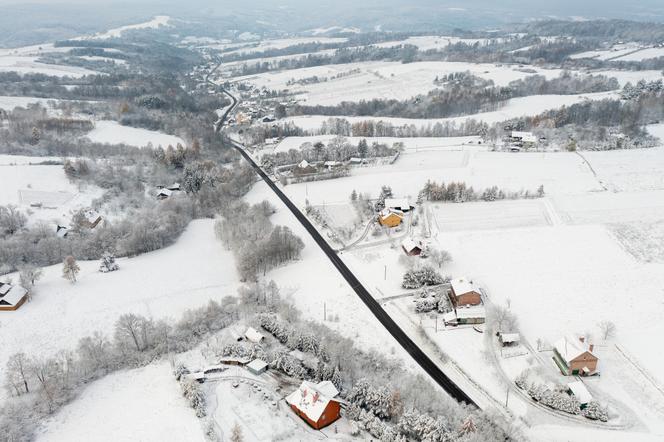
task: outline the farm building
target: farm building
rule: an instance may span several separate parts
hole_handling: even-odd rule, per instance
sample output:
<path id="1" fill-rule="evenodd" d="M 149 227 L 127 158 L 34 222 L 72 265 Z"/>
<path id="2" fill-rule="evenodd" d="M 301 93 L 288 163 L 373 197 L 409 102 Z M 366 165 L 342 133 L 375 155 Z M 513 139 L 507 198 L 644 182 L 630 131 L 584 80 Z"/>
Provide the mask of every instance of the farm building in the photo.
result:
<path id="1" fill-rule="evenodd" d="M 537 139 L 535 135 L 531 132 L 515 131 L 511 131 L 509 138 L 510 143 L 514 146 L 523 147 L 532 147 L 537 143 Z"/>
<path id="2" fill-rule="evenodd" d="M 402 212 L 407 212 L 411 210 L 411 206 L 407 198 L 386 198 L 384 203 L 384 207 L 388 209 L 393 209 L 398 210 Z"/>
<path id="3" fill-rule="evenodd" d="M 587 404 L 592 401 L 593 397 L 587 389 L 582 381 L 575 381 L 567 384 L 568 394 L 573 395 L 579 402 L 582 409 L 586 408 Z"/>
<path id="4" fill-rule="evenodd" d="M 246 366 L 251 373 L 255 375 L 259 375 L 267 371 L 268 366 L 267 362 L 264 361 L 260 359 L 256 359 L 252 361 Z"/>
<path id="5" fill-rule="evenodd" d="M 594 345 L 586 343 L 584 337 L 576 338 L 570 336 L 566 336 L 555 343 L 554 348 L 554 354 L 553 358 L 561 371 L 565 375 L 580 375 L 584 376 L 597 374 L 598 357 L 593 354 Z"/>
<path id="6" fill-rule="evenodd" d="M 423 250 L 423 246 L 421 242 L 414 240 L 411 238 L 406 238 L 402 243 L 402 248 L 408 256 L 417 256 L 421 254 Z"/>
<path id="7" fill-rule="evenodd" d="M 28 290 L 20 286 L 0 282 L 0 311 L 14 311 L 21 307 L 22 304 L 27 300 Z"/>
<path id="8" fill-rule="evenodd" d="M 484 307 L 480 306 L 467 306 L 458 308 L 455 310 L 447 313 L 443 315 L 443 320 L 445 325 L 458 326 L 456 325 L 479 324 L 483 324 L 486 320 L 486 313 Z"/>
<path id="9" fill-rule="evenodd" d="M 170 190 L 165 188 L 160 189 L 160 190 L 157 195 L 157 199 L 163 200 L 168 198 L 172 195 L 173 191 Z"/>
<path id="10" fill-rule="evenodd" d="M 319 430 L 339 419 L 340 415 L 340 402 L 334 399 L 338 394 L 337 390 L 331 382 L 327 381 L 316 384 L 307 381 L 303 381 L 299 388 L 285 398 L 292 410 L 312 427 Z"/>
<path id="11" fill-rule="evenodd" d="M 396 227 L 400 225 L 403 219 L 404 215 L 401 211 L 394 209 L 386 209 L 388 208 L 382 210 L 379 214 L 378 219 L 379 224 L 385 227 L 390 227 L 388 228 Z"/>
<path id="12" fill-rule="evenodd" d="M 82 224 L 83 226 L 91 229 L 95 228 L 102 220 L 101 215 L 97 212 L 93 210 L 88 210 L 83 213 L 83 217 Z"/>
<path id="13" fill-rule="evenodd" d="M 181 190 L 181 186 L 180 183 L 176 182 L 168 186 L 165 188 L 171 191 L 179 191 Z"/>
<path id="14" fill-rule="evenodd" d="M 462 278 L 453 279 L 451 282 L 451 288 L 449 294 L 450 300 L 454 306 L 475 305 L 479 305 L 482 303 L 481 296 L 479 289 L 472 281 L 462 277 Z"/>
<path id="15" fill-rule="evenodd" d="M 500 342 L 503 347 L 518 345 L 520 341 L 520 335 L 517 333 L 501 333 L 499 337 Z"/>
<path id="16" fill-rule="evenodd" d="M 69 228 L 64 226 L 58 225 L 57 224 L 56 231 L 56 235 L 60 238 L 64 238 L 68 235 L 69 231 Z"/>
<path id="17" fill-rule="evenodd" d="M 254 343 L 261 343 L 264 338 L 264 336 L 255 329 L 251 327 L 249 327 L 245 332 L 245 338 L 251 342 Z"/>

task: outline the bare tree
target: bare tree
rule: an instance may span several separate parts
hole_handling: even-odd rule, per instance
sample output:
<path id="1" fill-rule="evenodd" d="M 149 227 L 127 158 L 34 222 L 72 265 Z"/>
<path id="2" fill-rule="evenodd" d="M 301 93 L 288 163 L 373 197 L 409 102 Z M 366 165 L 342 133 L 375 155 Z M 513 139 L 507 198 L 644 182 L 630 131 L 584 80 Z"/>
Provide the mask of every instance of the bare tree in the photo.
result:
<path id="1" fill-rule="evenodd" d="M 6 206 L 0 206 L 0 235 L 11 235 L 22 229 L 27 224 L 27 217 L 13 205 L 8 205 Z"/>
<path id="2" fill-rule="evenodd" d="M 29 361 L 27 355 L 22 351 L 11 356 L 8 361 L 6 374 L 8 381 L 15 390 L 17 395 L 20 395 L 24 393 L 29 393 L 28 371 Z"/>
<path id="3" fill-rule="evenodd" d="M 450 253 L 444 250 L 436 249 L 432 249 L 429 254 L 431 258 L 438 266 L 438 268 L 442 268 L 442 266 L 452 261 L 452 257 Z"/>
<path id="4" fill-rule="evenodd" d="M 598 322 L 598 326 L 602 334 L 603 339 L 606 340 L 611 337 L 615 336 L 616 330 L 616 325 L 611 321 L 605 320 Z"/>
<path id="5" fill-rule="evenodd" d="M 64 259 L 63 266 L 63 274 L 62 276 L 73 284 L 77 281 L 76 275 L 79 273 L 80 269 L 74 257 L 72 256 L 68 256 Z"/>
<path id="6" fill-rule="evenodd" d="M 236 423 L 235 424 L 232 429 L 232 433 L 230 438 L 231 442 L 243 442 L 244 440 L 241 427 Z"/>

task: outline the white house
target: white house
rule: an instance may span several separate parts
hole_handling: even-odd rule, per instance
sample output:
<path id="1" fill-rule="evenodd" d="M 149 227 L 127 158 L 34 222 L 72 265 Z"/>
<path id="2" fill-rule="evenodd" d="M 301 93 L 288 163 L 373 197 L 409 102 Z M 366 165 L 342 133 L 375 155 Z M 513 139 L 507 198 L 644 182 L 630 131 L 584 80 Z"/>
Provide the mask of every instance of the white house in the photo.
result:
<path id="1" fill-rule="evenodd" d="M 246 339 L 253 343 L 261 343 L 264 338 L 264 336 L 255 329 L 251 327 L 250 327 L 245 331 L 245 335 Z"/>

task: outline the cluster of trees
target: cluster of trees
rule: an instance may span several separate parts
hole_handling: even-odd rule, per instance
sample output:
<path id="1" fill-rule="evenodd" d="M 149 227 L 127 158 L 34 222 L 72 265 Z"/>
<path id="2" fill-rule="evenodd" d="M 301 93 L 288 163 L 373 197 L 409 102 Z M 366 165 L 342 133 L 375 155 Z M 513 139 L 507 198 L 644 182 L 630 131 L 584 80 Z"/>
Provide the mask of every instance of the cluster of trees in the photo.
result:
<path id="1" fill-rule="evenodd" d="M 488 124 L 472 119 L 466 120 L 461 123 L 449 122 L 437 122 L 422 126 L 408 125 L 396 126 L 388 121 L 378 120 L 363 120 L 351 124 L 347 119 L 334 117 L 323 121 L 320 128 L 309 135 L 334 135 L 368 137 L 451 137 L 484 134 L 488 129 Z"/>
<path id="2" fill-rule="evenodd" d="M 493 86 L 493 82 L 485 80 L 467 73 L 463 77 L 465 81 L 447 81 L 443 87 L 431 91 L 426 95 L 417 96 L 408 100 L 382 99 L 362 100 L 358 102 L 343 102 L 334 106 L 308 106 L 300 105 L 293 108 L 291 115 L 337 115 L 418 118 L 442 118 L 495 110 L 505 104 L 507 100 L 517 97 L 545 94 L 574 94 L 607 91 L 618 89 L 619 85 L 616 79 L 600 75 L 581 75 L 564 72 L 557 78 L 549 80 L 539 74 L 510 82 L 508 86 L 502 87 Z"/>
<path id="3" fill-rule="evenodd" d="M 643 95 L 653 95 L 662 94 L 664 91 L 664 83 L 661 79 L 652 81 L 640 80 L 634 86 L 630 81 L 626 84 L 621 92 L 621 98 L 627 100 L 633 100 L 638 98 Z"/>
<path id="4" fill-rule="evenodd" d="M 394 143 L 390 146 L 384 143 L 374 142 L 370 144 L 364 139 L 359 140 L 357 144 L 353 144 L 346 138 L 342 136 L 337 136 L 325 144 L 320 141 L 314 143 L 308 142 L 302 144 L 299 149 L 291 149 L 287 152 L 267 153 L 262 156 L 261 161 L 264 163 L 268 163 L 273 166 L 280 166 L 290 164 L 296 164 L 304 160 L 310 163 L 315 163 L 323 161 L 335 161 L 344 162 L 354 157 L 359 158 L 370 158 L 391 157 L 403 149 L 402 143 Z"/>
<path id="5" fill-rule="evenodd" d="M 451 182 L 447 184 L 428 180 L 424 187 L 419 194 L 418 199 L 425 199 L 428 201 L 439 201 L 454 202 L 458 203 L 465 202 L 482 200 L 487 201 L 492 201 L 506 199 L 535 198 L 540 198 L 544 196 L 544 189 L 542 184 L 535 192 L 521 190 L 517 192 L 503 190 L 495 186 L 486 189 L 480 193 L 474 190 L 472 186 L 468 186 L 465 182 Z"/>
<path id="6" fill-rule="evenodd" d="M 225 212 L 224 217 L 215 223 L 215 231 L 219 239 L 224 242 L 229 249 L 233 251 L 236 257 L 236 264 L 242 281 L 255 281 L 260 271 L 264 274 L 269 270 L 285 262 L 299 258 L 301 252 L 305 244 L 286 226 L 273 226 L 269 218 L 275 211 L 274 207 L 266 201 L 261 203 L 251 206 L 243 202 L 235 203 Z"/>
<path id="7" fill-rule="evenodd" d="M 419 268 L 410 270 L 403 275 L 402 288 L 407 289 L 416 289 L 425 286 L 432 286 L 441 284 L 449 281 L 449 278 L 446 278 L 439 274 L 436 270 L 429 266 L 423 266 Z"/>

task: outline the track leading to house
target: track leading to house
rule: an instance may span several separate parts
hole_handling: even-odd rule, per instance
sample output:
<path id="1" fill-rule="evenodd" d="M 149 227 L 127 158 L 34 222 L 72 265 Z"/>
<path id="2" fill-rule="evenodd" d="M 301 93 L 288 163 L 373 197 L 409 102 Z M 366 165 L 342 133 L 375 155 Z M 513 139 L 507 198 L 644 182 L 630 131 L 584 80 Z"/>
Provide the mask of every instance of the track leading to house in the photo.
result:
<path id="1" fill-rule="evenodd" d="M 306 217 L 251 157 L 246 151 L 243 145 L 229 139 L 230 144 L 235 148 L 286 206 L 307 231 L 339 272 L 372 313 L 393 337 L 437 384 L 452 397 L 456 400 L 479 408 L 475 402 L 434 363 L 396 323 L 362 284 L 317 230 Z M 234 96 L 221 87 L 222 92 L 229 96 L 233 103 L 215 125 L 216 132 L 221 132 L 225 120 L 229 114 L 236 106 L 238 102 Z M 220 66 L 216 66 L 212 73 Z M 210 82 L 207 76 L 206 81 Z"/>

